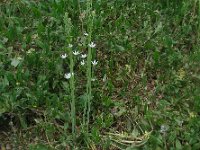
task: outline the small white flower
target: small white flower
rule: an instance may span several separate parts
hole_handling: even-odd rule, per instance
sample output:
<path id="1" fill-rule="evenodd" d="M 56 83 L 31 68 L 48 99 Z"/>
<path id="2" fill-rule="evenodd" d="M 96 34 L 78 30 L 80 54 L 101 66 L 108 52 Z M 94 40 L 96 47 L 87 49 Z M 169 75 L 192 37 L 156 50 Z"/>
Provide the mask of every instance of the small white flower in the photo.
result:
<path id="1" fill-rule="evenodd" d="M 66 52 L 65 54 L 62 54 L 61 57 L 63 59 L 65 59 L 67 56 Z"/>
<path id="2" fill-rule="evenodd" d="M 73 54 L 76 56 L 80 54 L 81 53 L 77 51 L 73 51 Z"/>
<path id="3" fill-rule="evenodd" d="M 64 78 L 69 79 L 71 78 L 72 75 L 73 77 L 74 73 L 66 73 L 64 76 Z"/>
<path id="4" fill-rule="evenodd" d="M 93 42 L 92 41 L 89 45 L 89 47 L 94 48 L 96 47 L 96 44 Z"/>
<path id="5" fill-rule="evenodd" d="M 95 60 L 93 61 L 92 62 L 93 66 L 96 66 L 98 63 L 99 62 Z"/>
<path id="6" fill-rule="evenodd" d="M 87 36 L 88 36 L 88 33 L 85 32 L 84 35 Z"/>
<path id="7" fill-rule="evenodd" d="M 71 48 L 74 46 L 71 44 L 69 44 L 68 47 Z"/>
<path id="8" fill-rule="evenodd" d="M 83 66 L 85 65 L 85 61 L 83 59 L 81 62 L 82 67 Z"/>
<path id="9" fill-rule="evenodd" d="M 87 54 L 83 54 L 82 53 L 81 58 L 83 58 L 83 59 L 87 57 Z"/>
<path id="10" fill-rule="evenodd" d="M 161 133 L 165 133 L 169 130 L 169 126 L 163 124 L 162 126 L 161 124 L 160 131 Z"/>
<path id="11" fill-rule="evenodd" d="M 92 83 L 93 82 L 97 80 L 94 78 L 91 79 Z"/>

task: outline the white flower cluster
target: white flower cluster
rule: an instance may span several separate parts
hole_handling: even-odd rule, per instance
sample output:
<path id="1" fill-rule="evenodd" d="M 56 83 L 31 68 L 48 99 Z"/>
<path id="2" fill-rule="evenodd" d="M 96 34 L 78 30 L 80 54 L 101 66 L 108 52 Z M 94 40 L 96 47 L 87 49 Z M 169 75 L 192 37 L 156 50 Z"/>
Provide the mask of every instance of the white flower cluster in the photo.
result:
<path id="1" fill-rule="evenodd" d="M 76 51 L 71 52 L 74 53 L 72 54 L 76 56 L 80 54 L 82 55 L 81 56 L 82 59 L 80 63 L 82 67 L 83 66 L 85 65 L 85 60 L 84 60 L 87 56 L 87 54 L 82 54 L 81 53 L 81 52 L 74 50 Z M 65 73 L 64 76 L 65 79 L 69 79 L 75 74 L 73 73 Z M 96 46 L 97 45 L 93 42 L 91 42 L 91 43 L 87 45 L 91 48 L 95 48 Z M 93 64 L 91 65 L 95 66 L 99 63 L 98 62 L 97 60 L 94 60 L 90 62 Z M 65 59 L 69 56 L 65 53 L 63 54 L 61 54 L 61 58 L 64 59 Z M 69 44 L 68 47 L 71 48 L 74 46 L 71 44 Z M 84 35 L 87 36 L 88 36 L 88 33 L 85 32 Z M 92 81 L 93 81 L 97 80 L 93 78 Z"/>

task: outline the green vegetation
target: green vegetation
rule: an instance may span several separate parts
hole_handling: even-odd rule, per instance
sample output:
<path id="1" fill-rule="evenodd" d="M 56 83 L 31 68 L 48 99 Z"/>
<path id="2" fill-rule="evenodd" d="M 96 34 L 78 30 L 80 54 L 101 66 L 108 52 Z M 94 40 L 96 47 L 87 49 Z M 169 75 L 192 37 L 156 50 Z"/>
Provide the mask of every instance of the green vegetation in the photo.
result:
<path id="1" fill-rule="evenodd" d="M 89 150 L 115 150 L 119 149 L 134 150 L 138 149 L 145 150 L 200 150 L 200 40 L 199 36 L 200 30 L 200 0 L 194 0 L 70 0 L 5 0 L 0 2 L 0 149 L 57 150 L 68 150 L 72 149 Z"/>

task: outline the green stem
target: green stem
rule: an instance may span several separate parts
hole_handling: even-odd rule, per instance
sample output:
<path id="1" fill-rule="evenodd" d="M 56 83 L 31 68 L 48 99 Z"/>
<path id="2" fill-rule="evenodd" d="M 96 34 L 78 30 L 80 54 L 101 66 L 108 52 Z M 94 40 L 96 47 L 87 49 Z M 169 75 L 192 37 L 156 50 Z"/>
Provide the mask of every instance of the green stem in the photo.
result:
<path id="1" fill-rule="evenodd" d="M 85 121 L 83 121 L 84 127 L 86 124 L 86 129 L 88 133 L 89 120 L 90 116 L 90 111 L 92 95 L 91 79 L 92 77 L 92 68 L 91 64 L 92 58 L 92 51 L 91 47 L 88 47 L 88 51 L 87 64 L 87 83 L 86 88 L 87 96 L 87 100 L 85 101 L 84 112 L 84 116 L 83 120 Z M 93 19 L 91 14 L 92 2 L 93 1 L 89 0 L 87 2 L 87 11 L 88 23 L 87 21 L 88 29 L 88 34 L 87 43 L 91 43 L 92 30 L 93 26 Z M 87 112 L 87 121 L 86 118 L 86 110 Z"/>
<path id="2" fill-rule="evenodd" d="M 75 98 L 75 81 L 73 73 L 74 73 L 74 62 L 72 48 L 70 47 L 68 47 L 70 60 L 70 72 L 71 76 L 70 81 L 70 86 L 71 102 L 71 114 L 72 126 L 72 130 L 73 140 L 75 143 L 76 131 L 76 115 Z M 66 11 L 64 18 L 65 28 L 66 36 L 66 46 L 70 46 L 68 45 L 67 44 L 71 44 L 72 40 L 71 34 L 72 36 L 72 30 L 73 26 L 71 22 L 71 20 L 68 16 L 68 14 Z"/>
<path id="3" fill-rule="evenodd" d="M 76 131 L 75 129 L 76 125 L 76 116 L 75 111 L 76 113 L 75 100 L 75 84 L 73 72 L 74 72 L 73 70 L 74 66 L 74 62 L 73 57 L 72 49 L 70 49 L 70 72 L 71 76 L 70 80 L 71 100 L 71 113 L 72 125 L 72 129 L 73 139 L 75 139 Z"/>
<path id="4" fill-rule="evenodd" d="M 88 49 L 88 53 L 87 68 L 87 107 L 86 105 L 87 109 L 87 130 L 88 132 L 89 119 L 90 115 L 90 111 L 91 99 L 92 95 L 91 80 L 91 73 L 92 75 L 91 64 L 92 56 L 91 52 L 91 48 Z"/>

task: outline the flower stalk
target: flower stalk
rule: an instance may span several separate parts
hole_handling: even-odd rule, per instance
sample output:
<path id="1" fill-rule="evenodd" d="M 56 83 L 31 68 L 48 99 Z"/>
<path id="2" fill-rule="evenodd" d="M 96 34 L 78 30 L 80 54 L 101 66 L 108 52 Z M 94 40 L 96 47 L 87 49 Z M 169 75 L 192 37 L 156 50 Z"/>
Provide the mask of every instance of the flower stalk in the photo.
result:
<path id="1" fill-rule="evenodd" d="M 76 129 L 76 114 L 75 99 L 75 82 L 73 73 L 74 71 L 74 64 L 73 55 L 72 48 L 68 48 L 71 50 L 69 50 L 70 64 L 70 71 L 71 75 L 70 80 L 70 87 L 71 103 L 71 115 L 72 125 L 72 129 L 73 139 L 75 139 L 76 132 L 75 127 Z"/>
<path id="2" fill-rule="evenodd" d="M 86 131 L 87 133 L 89 129 L 88 129 L 90 118 L 91 103 L 92 97 L 92 84 L 91 86 L 92 78 L 92 63 L 91 65 L 92 57 L 92 49 L 94 45 L 94 43 L 92 43 L 92 47 L 90 44 L 88 46 L 87 63 L 87 74 L 86 72 L 87 79 L 86 90 L 87 96 L 86 96 L 87 98 L 84 105 L 84 109 L 83 122 L 84 126 L 86 126 Z M 87 3 L 87 18 L 88 16 L 87 25 L 88 25 L 87 43 L 89 43 L 91 43 L 93 26 L 93 16 L 91 12 L 92 5 L 92 1 L 90 0 L 88 0 Z"/>
<path id="3" fill-rule="evenodd" d="M 73 50 L 72 52 L 73 45 L 71 44 L 72 40 L 71 33 L 72 35 L 72 26 L 73 28 L 71 21 L 71 19 L 69 18 L 67 13 L 65 13 L 64 20 L 65 28 L 66 38 L 66 42 L 65 46 L 67 46 L 68 47 L 70 63 L 70 73 L 65 75 L 65 78 L 70 79 L 70 88 L 71 104 L 71 115 L 72 131 L 73 141 L 75 141 L 76 135 L 76 115 L 75 98 L 75 86 L 74 71 L 74 67 Z"/>

